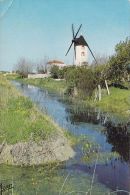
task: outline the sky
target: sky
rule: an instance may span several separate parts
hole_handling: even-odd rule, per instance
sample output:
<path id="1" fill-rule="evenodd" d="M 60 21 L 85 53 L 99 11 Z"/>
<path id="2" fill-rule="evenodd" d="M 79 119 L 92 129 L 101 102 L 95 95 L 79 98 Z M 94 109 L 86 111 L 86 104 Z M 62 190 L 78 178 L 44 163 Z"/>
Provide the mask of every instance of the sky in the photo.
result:
<path id="1" fill-rule="evenodd" d="M 82 34 L 88 43 L 90 47 L 95 54 L 106 55 L 111 55 L 114 53 L 114 49 L 115 45 L 121 41 L 125 40 L 126 37 L 130 36 L 130 0 L 0 0 L 0 70 L 12 70 L 14 66 L 21 57 L 24 57 L 34 62 L 38 62 L 45 58 L 46 55 L 50 59 L 56 59 L 61 60 L 68 64 L 72 64 L 73 60 L 73 49 L 66 57 L 65 54 L 71 42 L 72 36 L 71 28 L 72 22 L 75 26 L 75 32 L 80 24 L 83 25 L 79 35 Z M 92 59 L 90 55 L 89 60 Z"/>

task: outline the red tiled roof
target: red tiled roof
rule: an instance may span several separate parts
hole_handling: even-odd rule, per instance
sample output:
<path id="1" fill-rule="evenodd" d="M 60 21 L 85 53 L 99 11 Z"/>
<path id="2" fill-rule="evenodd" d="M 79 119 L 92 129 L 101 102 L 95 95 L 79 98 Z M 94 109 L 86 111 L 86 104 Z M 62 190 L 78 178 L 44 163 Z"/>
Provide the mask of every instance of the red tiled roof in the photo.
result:
<path id="1" fill-rule="evenodd" d="M 57 60 L 53 60 L 51 61 L 50 61 L 46 64 L 64 64 L 64 62 Z"/>

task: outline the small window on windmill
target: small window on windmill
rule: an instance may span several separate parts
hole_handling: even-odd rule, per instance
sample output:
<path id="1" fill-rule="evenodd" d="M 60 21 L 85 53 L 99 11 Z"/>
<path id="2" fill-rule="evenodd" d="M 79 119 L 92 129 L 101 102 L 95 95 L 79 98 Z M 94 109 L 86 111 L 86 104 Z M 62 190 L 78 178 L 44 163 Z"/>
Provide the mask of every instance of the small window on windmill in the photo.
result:
<path id="1" fill-rule="evenodd" d="M 85 52 L 83 52 L 82 51 L 81 56 L 85 56 Z"/>
<path id="2" fill-rule="evenodd" d="M 84 50 L 84 45 L 83 46 L 82 44 L 81 49 Z"/>

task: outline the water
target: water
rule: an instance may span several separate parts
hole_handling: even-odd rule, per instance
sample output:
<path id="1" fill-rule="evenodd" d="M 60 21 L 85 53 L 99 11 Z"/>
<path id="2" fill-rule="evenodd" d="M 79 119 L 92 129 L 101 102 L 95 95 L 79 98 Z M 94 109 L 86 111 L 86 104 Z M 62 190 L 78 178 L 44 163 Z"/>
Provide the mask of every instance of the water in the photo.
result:
<path id="1" fill-rule="evenodd" d="M 62 97 L 48 91 L 40 89 L 40 88 L 15 82 L 13 82 L 16 87 L 21 90 L 24 95 L 30 97 L 39 107 L 42 110 L 48 114 L 62 127 L 76 136 L 87 136 L 91 141 L 100 146 L 100 152 L 103 157 L 103 161 L 101 156 L 99 155 L 96 168 L 94 181 L 94 185 L 92 189 L 92 194 L 104 194 L 109 191 L 122 190 L 130 191 L 130 183 L 129 185 L 130 178 L 129 165 L 130 143 L 130 138 L 129 123 L 119 124 L 119 122 L 116 118 L 100 112 L 98 109 L 86 108 L 76 105 L 71 104 Z M 66 194 L 72 192 L 72 194 L 82 194 L 86 192 L 91 188 L 92 176 L 94 171 L 95 165 L 95 161 L 98 155 L 96 154 L 90 162 L 83 160 L 84 154 L 82 150 L 82 144 L 77 144 L 75 147 L 76 154 L 75 158 L 70 160 L 61 166 L 49 169 L 44 167 L 30 168 L 19 168 L 0 166 L 1 175 L 1 179 L 5 179 L 9 178 L 11 180 L 12 175 L 15 185 L 15 190 L 16 194 L 43 194 L 47 195 L 56 194 Z M 115 193 L 121 195 L 126 194 L 125 192 Z"/>

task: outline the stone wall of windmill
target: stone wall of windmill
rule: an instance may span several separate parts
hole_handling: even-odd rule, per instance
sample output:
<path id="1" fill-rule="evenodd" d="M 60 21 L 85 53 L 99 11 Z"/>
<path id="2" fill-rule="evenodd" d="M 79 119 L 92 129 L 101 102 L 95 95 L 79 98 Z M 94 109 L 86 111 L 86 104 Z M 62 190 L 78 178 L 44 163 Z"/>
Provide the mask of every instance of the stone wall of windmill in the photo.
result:
<path id="1" fill-rule="evenodd" d="M 76 54 L 75 65 L 77 66 L 81 66 L 87 64 L 88 60 L 88 51 L 87 47 L 83 45 L 78 45 L 80 46 L 76 46 Z"/>

